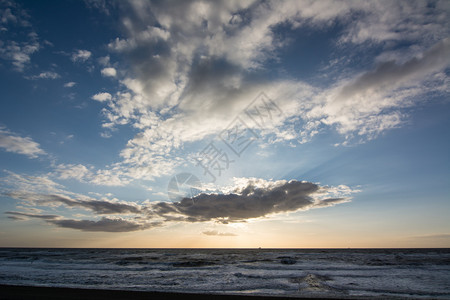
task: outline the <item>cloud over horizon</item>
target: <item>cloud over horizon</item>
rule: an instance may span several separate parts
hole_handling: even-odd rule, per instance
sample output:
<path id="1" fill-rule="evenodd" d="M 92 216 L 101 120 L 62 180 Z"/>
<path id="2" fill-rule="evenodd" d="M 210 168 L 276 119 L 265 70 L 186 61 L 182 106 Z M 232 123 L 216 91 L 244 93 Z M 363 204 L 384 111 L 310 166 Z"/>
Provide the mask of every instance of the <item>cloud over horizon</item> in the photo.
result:
<path id="1" fill-rule="evenodd" d="M 148 202 L 144 205 L 130 202 L 121 202 L 104 199 L 94 199 L 87 197 L 81 200 L 75 200 L 67 196 L 52 194 L 35 193 L 22 190 L 11 190 L 3 195 L 20 201 L 24 207 L 37 207 L 41 210 L 47 207 L 58 207 L 62 205 L 71 208 L 80 208 L 90 211 L 96 216 L 116 214 L 116 217 L 103 216 L 99 221 L 66 219 L 62 216 L 21 212 L 5 212 L 10 216 L 18 218 L 22 217 L 43 219 L 48 223 L 61 227 L 77 229 L 87 231 L 100 231 L 117 232 L 142 230 L 172 222 L 216 222 L 224 224 L 239 222 L 245 222 L 250 219 L 269 218 L 273 215 L 333 206 L 350 201 L 351 195 L 357 191 L 344 186 L 336 187 L 325 187 L 309 182 L 291 180 L 271 181 L 253 178 L 236 178 L 233 186 L 223 187 L 224 193 L 202 193 L 192 198 L 185 198 L 177 202 Z M 37 190 L 42 190 L 39 180 L 33 179 Z M 207 231 L 206 235 L 225 235 Z M 56 188 L 61 194 L 63 190 Z M 17 187 L 23 186 L 19 183 Z M 20 176 L 15 178 L 20 180 Z"/>
<path id="2" fill-rule="evenodd" d="M 310 209 L 318 207 L 324 207 L 331 206 L 350 201 L 347 197 L 330 198 L 320 199 L 316 197 L 319 193 L 326 191 L 327 189 L 313 183 L 293 180 L 289 181 L 265 182 L 271 185 L 264 187 L 256 185 L 250 180 L 247 186 L 241 189 L 236 189 L 232 192 L 224 194 L 207 193 L 203 193 L 191 198 L 185 198 L 178 202 L 171 203 L 161 202 L 151 205 L 151 212 L 159 216 L 168 217 L 169 220 L 174 217 L 181 221 L 192 222 L 199 222 L 214 221 L 226 224 L 233 222 L 240 222 L 255 218 L 265 217 L 269 215 Z"/>

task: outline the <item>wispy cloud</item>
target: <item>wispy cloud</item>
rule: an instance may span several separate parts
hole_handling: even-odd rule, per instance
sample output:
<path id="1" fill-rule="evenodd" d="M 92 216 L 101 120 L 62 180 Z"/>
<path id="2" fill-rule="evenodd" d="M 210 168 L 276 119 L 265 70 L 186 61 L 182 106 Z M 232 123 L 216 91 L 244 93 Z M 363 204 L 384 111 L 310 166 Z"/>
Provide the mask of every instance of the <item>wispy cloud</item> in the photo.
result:
<path id="1" fill-rule="evenodd" d="M 132 214 L 134 219 L 138 216 L 143 215 L 143 211 L 140 206 L 134 203 L 121 202 L 116 200 L 109 200 L 105 198 L 97 199 L 67 191 L 63 186 L 53 181 L 46 176 L 26 176 L 7 171 L 8 175 L 0 180 L 2 193 L 3 196 L 7 196 L 20 201 L 21 208 L 28 211 L 18 211 L 5 213 L 13 220 L 25 220 L 30 218 L 34 218 L 44 220 L 48 223 L 59 227 L 76 229 L 86 231 L 122 232 L 140 230 L 160 225 L 158 221 L 143 219 L 136 220 L 122 217 Z M 67 218 L 61 215 L 27 212 L 34 209 L 34 205 L 43 208 L 48 207 L 57 208 L 61 206 L 72 208 L 80 208 L 91 212 L 95 216 L 102 216 L 99 220 L 80 220 Z M 104 216 L 105 215 L 123 215 L 121 216 Z"/>
<path id="2" fill-rule="evenodd" d="M 216 230 L 211 230 L 202 232 L 204 234 L 210 236 L 236 236 L 238 235 L 233 233 L 227 232 L 219 232 Z"/>
<path id="3" fill-rule="evenodd" d="M 76 82 L 68 82 L 64 84 L 64 87 L 69 88 L 74 87 L 76 84 Z"/>
<path id="4" fill-rule="evenodd" d="M 76 50 L 71 56 L 71 60 L 74 62 L 84 62 L 88 60 L 91 56 L 92 54 L 90 51 L 86 50 Z"/>
<path id="5" fill-rule="evenodd" d="M 29 213 L 10 211 L 8 211 L 4 213 L 6 214 L 14 217 L 18 217 L 22 219 L 33 218 L 37 218 L 47 220 L 52 220 L 60 218 L 59 216 L 55 215 L 44 215 L 33 213 Z"/>
<path id="6" fill-rule="evenodd" d="M 440 41 L 419 55 L 398 65 L 395 61 L 387 61 L 379 64 L 375 69 L 341 81 L 334 87 L 319 94 L 311 105 L 311 109 L 305 112 L 305 119 L 312 124 L 311 128 L 305 128 L 306 131 L 315 129 L 323 124 L 336 127 L 339 132 L 347 137 L 357 135 L 362 138 L 373 138 L 382 132 L 400 125 L 405 117 L 405 113 L 400 109 L 412 106 L 421 101 L 416 97 L 432 90 L 438 91 L 437 86 L 447 84 L 437 75 L 450 65 L 448 58 L 450 54 L 450 39 L 448 38 Z"/>
<path id="7" fill-rule="evenodd" d="M 90 199 L 78 200 L 72 199 L 67 196 L 53 194 L 49 195 L 24 192 L 12 192 L 8 193 L 5 193 L 5 195 L 12 198 L 29 202 L 29 204 L 40 206 L 49 206 L 47 205 L 55 206 L 64 205 L 68 207 L 77 207 L 91 210 L 95 213 L 100 215 L 107 214 L 134 214 L 142 212 L 140 206 L 133 203 L 126 203 L 112 202 L 106 199 L 100 200 Z"/>
<path id="8" fill-rule="evenodd" d="M 97 221 L 89 220 L 66 219 L 57 215 L 45 215 L 17 212 L 4 212 L 14 220 L 25 220 L 29 218 L 35 218 L 44 220 L 48 223 L 59 227 L 91 232 L 128 232 L 147 229 L 153 227 L 160 225 L 156 222 L 152 223 L 141 223 L 119 218 L 104 217 Z"/>
<path id="9" fill-rule="evenodd" d="M 3 191 L 21 191 L 30 193 L 53 194 L 51 193 L 63 194 L 63 186 L 60 184 L 54 181 L 47 176 L 35 176 L 23 175 L 15 173 L 10 171 L 4 170 L 4 171 L 8 175 L 0 179 L 1 186 Z"/>
<path id="10" fill-rule="evenodd" d="M 14 133 L 3 127 L 0 127 L 0 148 L 8 152 L 16 153 L 25 155 L 31 158 L 36 158 L 40 155 L 46 155 L 45 151 L 41 149 L 39 144 L 31 139 L 30 137 L 22 137 Z"/>
<path id="11" fill-rule="evenodd" d="M 429 235 L 425 235 L 412 237 L 413 239 L 417 239 L 434 240 L 450 240 L 450 234 L 433 234 Z"/>
<path id="12" fill-rule="evenodd" d="M 51 71 L 45 71 L 47 72 L 42 72 L 37 75 L 34 75 L 27 78 L 31 79 L 35 79 L 33 80 L 40 79 L 56 79 L 60 78 L 60 75 L 58 73 Z"/>
<path id="13" fill-rule="evenodd" d="M 92 9 L 96 9 L 101 11 L 102 12 L 107 15 L 110 15 L 110 11 L 111 7 L 113 7 L 118 3 L 111 2 L 104 0 L 85 0 L 85 4 Z"/>
<path id="14" fill-rule="evenodd" d="M 91 175 L 91 171 L 85 166 L 80 164 L 76 165 L 72 164 L 60 164 L 55 167 L 54 175 L 63 180 L 72 178 L 77 180 L 82 181 L 86 178 L 89 178 Z"/>

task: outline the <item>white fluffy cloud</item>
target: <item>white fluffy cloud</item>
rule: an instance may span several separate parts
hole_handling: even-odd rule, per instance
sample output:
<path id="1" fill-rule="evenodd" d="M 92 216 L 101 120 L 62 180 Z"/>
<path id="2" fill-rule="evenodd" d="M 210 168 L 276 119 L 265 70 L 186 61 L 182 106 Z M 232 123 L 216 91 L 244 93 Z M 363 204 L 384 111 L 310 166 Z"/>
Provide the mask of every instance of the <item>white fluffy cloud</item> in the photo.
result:
<path id="1" fill-rule="evenodd" d="M 111 94 L 110 94 L 106 92 L 101 92 L 103 93 L 98 93 L 94 95 L 91 97 L 92 99 L 97 101 L 102 102 L 107 101 L 112 99 Z"/>
<path id="2" fill-rule="evenodd" d="M 40 155 L 46 154 L 44 150 L 41 149 L 39 144 L 31 139 L 30 137 L 22 137 L 10 131 L 3 127 L 0 127 L 0 148 L 6 151 L 25 155 L 31 158 L 36 158 Z"/>
<path id="3" fill-rule="evenodd" d="M 115 69 L 111 67 L 107 67 L 109 68 L 105 68 L 101 70 L 101 74 L 106 77 L 114 77 L 118 74 L 117 73 L 116 69 Z"/>

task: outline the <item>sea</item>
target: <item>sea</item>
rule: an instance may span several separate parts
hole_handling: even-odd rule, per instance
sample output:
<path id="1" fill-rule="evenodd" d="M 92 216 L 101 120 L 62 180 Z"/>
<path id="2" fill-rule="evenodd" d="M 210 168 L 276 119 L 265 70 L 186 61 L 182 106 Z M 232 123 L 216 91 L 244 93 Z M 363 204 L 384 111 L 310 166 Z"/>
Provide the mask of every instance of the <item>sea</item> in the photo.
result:
<path id="1" fill-rule="evenodd" d="M 450 249 L 62 249 L 0 248 L 0 284 L 36 286 L 126 290 L 202 293 L 264 295 L 290 297 L 308 297 L 353 298 L 353 297 L 450 299 Z"/>

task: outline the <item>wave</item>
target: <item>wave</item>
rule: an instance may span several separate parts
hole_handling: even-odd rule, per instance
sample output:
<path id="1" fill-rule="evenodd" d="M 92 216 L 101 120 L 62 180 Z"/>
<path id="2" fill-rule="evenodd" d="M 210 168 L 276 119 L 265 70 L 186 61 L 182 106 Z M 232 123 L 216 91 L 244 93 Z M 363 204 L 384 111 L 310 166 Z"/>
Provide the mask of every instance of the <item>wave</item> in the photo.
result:
<path id="1" fill-rule="evenodd" d="M 292 249 L 245 250 L 225 249 L 26 249 L 0 248 L 0 283 L 5 284 L 103 288 L 114 289 L 167 290 L 190 292 L 203 292 L 293 296 L 307 297 L 324 295 L 328 297 L 365 296 L 384 296 L 382 295 L 444 298 L 450 298 L 448 287 L 450 280 L 450 249 L 363 249 L 351 250 L 333 249 L 329 250 L 317 249 L 296 250 Z"/>

